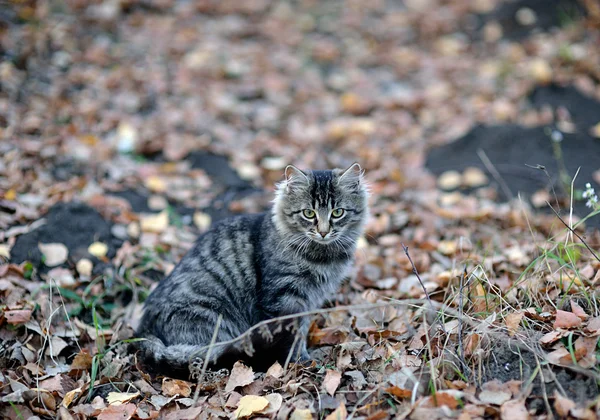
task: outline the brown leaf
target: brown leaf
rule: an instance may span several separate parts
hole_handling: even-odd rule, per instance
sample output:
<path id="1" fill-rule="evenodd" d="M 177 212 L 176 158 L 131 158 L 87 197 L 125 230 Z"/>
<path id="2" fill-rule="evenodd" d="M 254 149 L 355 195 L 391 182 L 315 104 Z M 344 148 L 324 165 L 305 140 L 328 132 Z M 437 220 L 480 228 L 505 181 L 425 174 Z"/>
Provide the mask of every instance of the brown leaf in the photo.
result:
<path id="1" fill-rule="evenodd" d="M 546 334 L 539 339 L 540 344 L 547 346 L 554 343 L 564 336 L 564 332 L 562 331 L 553 331 Z"/>
<path id="2" fill-rule="evenodd" d="M 386 388 L 384 391 L 396 397 L 404 399 L 410 398 L 412 394 L 411 390 L 404 389 L 397 386 L 393 386 Z"/>
<path id="3" fill-rule="evenodd" d="M 269 405 L 267 407 L 260 411 L 260 414 L 276 414 L 279 410 L 281 407 L 283 401 L 283 397 L 279 394 L 277 393 L 273 393 L 265 396 L 265 398 L 269 401 Z"/>
<path id="4" fill-rule="evenodd" d="M 554 407 L 561 418 L 568 418 L 571 409 L 575 408 L 576 405 L 575 402 L 566 397 L 565 397 L 560 394 L 555 390 L 554 397 L 555 399 L 554 403 Z"/>
<path id="5" fill-rule="evenodd" d="M 336 390 L 340 383 L 342 376 L 340 372 L 333 370 L 327 369 L 325 377 L 323 381 L 323 387 L 329 395 L 333 396 Z"/>
<path id="6" fill-rule="evenodd" d="M 520 312 L 516 312 L 506 315 L 504 319 L 510 336 L 514 336 L 518 329 L 521 321 L 524 315 L 524 313 L 519 311 Z"/>
<path id="7" fill-rule="evenodd" d="M 506 402 L 502 405 L 500 409 L 501 413 L 501 419 L 506 420 L 526 420 L 530 418 L 529 414 L 525 406 L 524 401 L 520 400 L 514 400 Z"/>
<path id="8" fill-rule="evenodd" d="M 573 328 L 577 327 L 581 325 L 582 321 L 578 316 L 571 312 L 561 311 L 563 310 L 557 310 L 554 325 L 553 323 L 554 328 Z"/>
<path id="9" fill-rule="evenodd" d="M 13 325 L 26 323 L 31 319 L 32 310 L 28 309 L 23 310 L 13 310 L 5 312 L 4 316 L 9 324 Z"/>
<path id="10" fill-rule="evenodd" d="M 128 402 L 139 396 L 139 392 L 132 393 L 116 392 L 109 392 L 106 398 L 107 402 L 111 405 L 120 405 L 124 403 Z"/>
<path id="11" fill-rule="evenodd" d="M 225 392 L 232 392 L 235 388 L 243 386 L 248 385 L 254 381 L 254 373 L 251 367 L 246 366 L 242 363 L 238 361 L 234 365 L 231 372 L 230 376 L 225 388 Z"/>
<path id="12" fill-rule="evenodd" d="M 78 388 L 68 392 L 64 397 L 62 402 L 61 405 L 68 408 L 72 403 L 75 400 L 80 396 L 82 392 L 82 388 Z"/>
<path id="13" fill-rule="evenodd" d="M 270 376 L 274 378 L 278 379 L 282 377 L 284 372 L 283 368 L 279 362 L 275 362 L 267 371 L 265 376 Z"/>
<path id="14" fill-rule="evenodd" d="M 110 405 L 101 411 L 97 418 L 99 420 L 127 420 L 131 418 L 136 410 L 136 405 L 132 403 L 128 403 L 126 404 L 114 405 Z"/>
<path id="15" fill-rule="evenodd" d="M 573 300 L 570 301 L 572 313 L 579 317 L 580 319 L 585 320 L 589 318 L 589 316 L 578 303 Z"/>
<path id="16" fill-rule="evenodd" d="M 586 330 L 593 334 L 597 334 L 600 333 L 600 317 L 595 317 L 590 319 L 587 325 Z"/>
<path id="17" fill-rule="evenodd" d="M 80 372 L 81 371 L 85 371 L 91 368 L 92 364 L 92 357 L 87 351 L 82 351 L 76 355 L 71 364 L 70 369 L 70 373 Z"/>
<path id="18" fill-rule="evenodd" d="M 161 388 L 163 392 L 166 396 L 174 396 L 178 395 L 184 397 L 189 397 L 191 394 L 191 383 L 181 380 L 168 378 L 164 378 L 162 384 Z"/>
<path id="19" fill-rule="evenodd" d="M 340 404 L 332 413 L 325 417 L 325 420 L 344 420 L 347 418 L 348 414 L 344 403 L 342 401 Z"/>

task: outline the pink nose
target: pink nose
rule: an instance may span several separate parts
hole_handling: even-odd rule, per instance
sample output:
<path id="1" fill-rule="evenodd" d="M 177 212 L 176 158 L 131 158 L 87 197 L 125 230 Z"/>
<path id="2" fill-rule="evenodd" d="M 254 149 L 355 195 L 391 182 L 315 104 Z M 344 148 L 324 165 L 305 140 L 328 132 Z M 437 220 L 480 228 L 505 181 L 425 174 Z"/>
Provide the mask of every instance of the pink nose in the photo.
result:
<path id="1" fill-rule="evenodd" d="M 323 237 L 321 238 L 325 238 L 325 236 L 326 236 L 328 232 L 319 232 L 319 234 Z"/>

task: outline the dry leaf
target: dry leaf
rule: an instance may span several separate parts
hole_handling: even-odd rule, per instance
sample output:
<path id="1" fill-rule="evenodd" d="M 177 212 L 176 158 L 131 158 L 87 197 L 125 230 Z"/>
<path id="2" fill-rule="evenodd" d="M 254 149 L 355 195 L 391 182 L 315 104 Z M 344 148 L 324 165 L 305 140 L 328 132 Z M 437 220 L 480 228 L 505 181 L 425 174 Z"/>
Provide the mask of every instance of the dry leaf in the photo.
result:
<path id="1" fill-rule="evenodd" d="M 211 217 L 209 214 L 201 212 L 195 212 L 193 216 L 193 221 L 196 226 L 202 231 L 205 231 L 210 227 L 211 223 Z"/>
<path id="2" fill-rule="evenodd" d="M 101 411 L 97 418 L 99 420 L 127 420 L 132 417 L 136 410 L 136 405 L 131 403 L 127 403 L 129 404 L 110 405 Z"/>
<path id="3" fill-rule="evenodd" d="M 161 233 L 166 230 L 169 224 L 169 219 L 167 209 L 155 215 L 147 215 L 141 216 L 140 221 L 140 227 L 143 232 L 156 233 Z"/>
<path id="4" fill-rule="evenodd" d="M 554 407 L 559 415 L 563 418 L 567 418 L 571 410 L 576 406 L 575 402 L 566 397 L 565 397 L 560 394 L 555 390 L 554 396 L 555 400 L 554 403 Z"/>
<path id="5" fill-rule="evenodd" d="M 60 243 L 46 243 L 48 244 L 39 243 L 38 247 L 40 251 L 44 257 L 44 264 L 49 267 L 57 266 L 62 264 L 67 261 L 68 255 L 68 248 L 64 244 Z"/>
<path id="6" fill-rule="evenodd" d="M 554 343 L 563 337 L 564 332 L 562 331 L 553 331 L 546 334 L 540 338 L 539 342 L 543 345 L 547 346 Z"/>
<path id="7" fill-rule="evenodd" d="M 578 303 L 573 300 L 570 301 L 571 309 L 572 313 L 579 317 L 581 320 L 585 320 L 589 318 L 589 316 Z"/>
<path id="8" fill-rule="evenodd" d="M 167 185 L 163 178 L 160 177 L 155 175 L 153 175 L 146 178 L 145 183 L 146 187 L 151 191 L 155 193 L 163 193 L 167 191 Z"/>
<path id="9" fill-rule="evenodd" d="M 333 370 L 327 369 L 325 377 L 323 381 L 323 387 L 329 395 L 333 396 L 336 390 L 340 383 L 342 376 L 340 372 Z"/>
<path id="10" fill-rule="evenodd" d="M 239 402 L 237 410 L 234 413 L 235 418 L 240 418 L 247 417 L 255 413 L 261 412 L 264 409 L 269 405 L 269 401 L 264 397 L 253 395 L 248 395 L 242 397 Z"/>
<path id="11" fill-rule="evenodd" d="M 239 361 L 234 364 L 230 376 L 225 388 L 225 392 L 232 392 L 235 388 L 248 385 L 254 381 L 254 373 L 251 367 L 248 367 Z"/>
<path id="12" fill-rule="evenodd" d="M 75 389 L 70 391 L 66 393 L 61 404 L 63 406 L 68 408 L 72 403 L 72 402 L 80 396 L 82 392 L 82 388 L 77 388 Z"/>
<path id="13" fill-rule="evenodd" d="M 506 315 L 504 319 L 510 336 L 514 336 L 517 330 L 524 315 L 524 313 L 519 311 L 520 312 L 516 312 Z"/>
<path id="14" fill-rule="evenodd" d="M 404 399 L 409 398 L 410 398 L 412 394 L 411 390 L 401 388 L 397 386 L 393 386 L 386 388 L 384 391 L 398 398 Z"/>
<path id="15" fill-rule="evenodd" d="M 595 317 L 590 319 L 587 325 L 586 330 L 590 332 L 591 333 L 596 334 L 600 333 L 600 317 Z"/>
<path id="16" fill-rule="evenodd" d="M 504 403 L 500 409 L 501 413 L 501 419 L 506 420 L 526 420 L 530 418 L 529 414 L 525 406 L 524 401 L 520 400 L 513 400 Z"/>
<path id="17" fill-rule="evenodd" d="M 168 378 L 164 378 L 162 384 L 161 388 L 164 394 L 169 397 L 178 395 L 184 397 L 189 397 L 191 394 L 191 383 L 181 380 Z"/>
<path id="18" fill-rule="evenodd" d="M 109 405 L 119 405 L 130 401 L 140 395 L 139 392 L 131 393 L 114 392 L 110 392 L 106 398 Z"/>
<path id="19" fill-rule="evenodd" d="M 82 371 L 90 369 L 92 365 L 92 357 L 88 352 L 82 351 L 76 355 L 71 364 L 70 368 L 70 372 Z"/>
<path id="20" fill-rule="evenodd" d="M 90 277 L 92 273 L 93 268 L 93 264 L 89 259 L 83 258 L 83 259 L 79 260 L 76 265 L 76 269 L 80 276 L 86 277 Z"/>
<path id="21" fill-rule="evenodd" d="M 332 413 L 325 417 L 325 420 L 344 420 L 347 418 L 348 414 L 344 403 L 342 401 L 340 404 Z"/>
<path id="22" fill-rule="evenodd" d="M 108 250 L 108 246 L 105 244 L 101 242 L 93 242 L 88 248 L 88 253 L 96 257 L 96 258 L 103 259 L 107 254 Z"/>
<path id="23" fill-rule="evenodd" d="M 282 377 L 284 372 L 283 368 L 279 362 L 275 362 L 267 371 L 265 376 L 270 376 L 276 379 L 278 379 Z"/>
<path id="24" fill-rule="evenodd" d="M 508 392 L 497 390 L 483 390 L 479 395 L 479 400 L 487 404 L 491 404 L 500 406 L 511 399 L 512 395 L 510 392 Z"/>
<path id="25" fill-rule="evenodd" d="M 554 324 L 553 323 L 554 328 L 564 328 L 568 329 L 577 327 L 581 325 L 582 321 L 578 316 L 571 312 L 561 311 L 563 310 L 556 310 L 556 316 Z"/>
<path id="26" fill-rule="evenodd" d="M 281 407 L 283 401 L 283 397 L 279 394 L 277 393 L 273 393 L 265 396 L 265 398 L 269 401 L 269 405 L 261 411 L 260 410 L 260 414 L 276 414 L 279 410 Z"/>
<path id="27" fill-rule="evenodd" d="M 26 323 L 31 319 L 32 310 L 26 309 L 28 310 L 15 310 L 7 311 L 3 314 L 9 324 L 14 325 L 19 324 Z"/>
<path id="28" fill-rule="evenodd" d="M 310 409 L 296 409 L 292 414 L 290 417 L 290 420 L 313 420 L 313 416 Z"/>

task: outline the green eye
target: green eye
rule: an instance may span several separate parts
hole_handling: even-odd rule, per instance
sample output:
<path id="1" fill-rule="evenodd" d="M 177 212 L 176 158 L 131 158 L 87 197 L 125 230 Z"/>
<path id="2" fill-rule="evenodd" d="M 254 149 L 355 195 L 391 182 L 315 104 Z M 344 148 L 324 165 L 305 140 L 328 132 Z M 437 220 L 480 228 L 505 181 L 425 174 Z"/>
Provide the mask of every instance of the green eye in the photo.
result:
<path id="1" fill-rule="evenodd" d="M 315 217 L 316 215 L 315 211 L 311 209 L 306 209 L 302 211 L 305 218 L 311 219 Z"/>
<path id="2" fill-rule="evenodd" d="M 332 210 L 332 215 L 334 218 L 338 218 L 342 217 L 344 213 L 344 209 L 340 208 L 339 208 Z"/>

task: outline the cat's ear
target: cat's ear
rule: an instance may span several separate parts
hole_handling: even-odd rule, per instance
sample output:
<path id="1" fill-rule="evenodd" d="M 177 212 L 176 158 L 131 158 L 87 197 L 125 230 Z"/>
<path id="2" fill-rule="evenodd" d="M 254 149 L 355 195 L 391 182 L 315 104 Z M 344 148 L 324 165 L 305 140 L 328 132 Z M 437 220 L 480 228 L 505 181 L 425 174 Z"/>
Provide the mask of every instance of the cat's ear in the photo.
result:
<path id="1" fill-rule="evenodd" d="M 309 183 L 309 179 L 306 173 L 296 167 L 292 165 L 289 165 L 284 169 L 285 183 L 288 191 L 298 186 L 307 184 Z"/>
<path id="2" fill-rule="evenodd" d="M 354 163 L 341 174 L 338 179 L 338 184 L 350 184 L 359 185 L 362 180 L 364 172 L 362 168 L 358 163 Z"/>
<path id="3" fill-rule="evenodd" d="M 302 179 L 308 181 L 308 177 L 307 176 L 303 171 L 292 165 L 287 165 L 284 171 L 284 175 L 287 182 L 294 180 L 294 178 L 297 178 Z"/>

